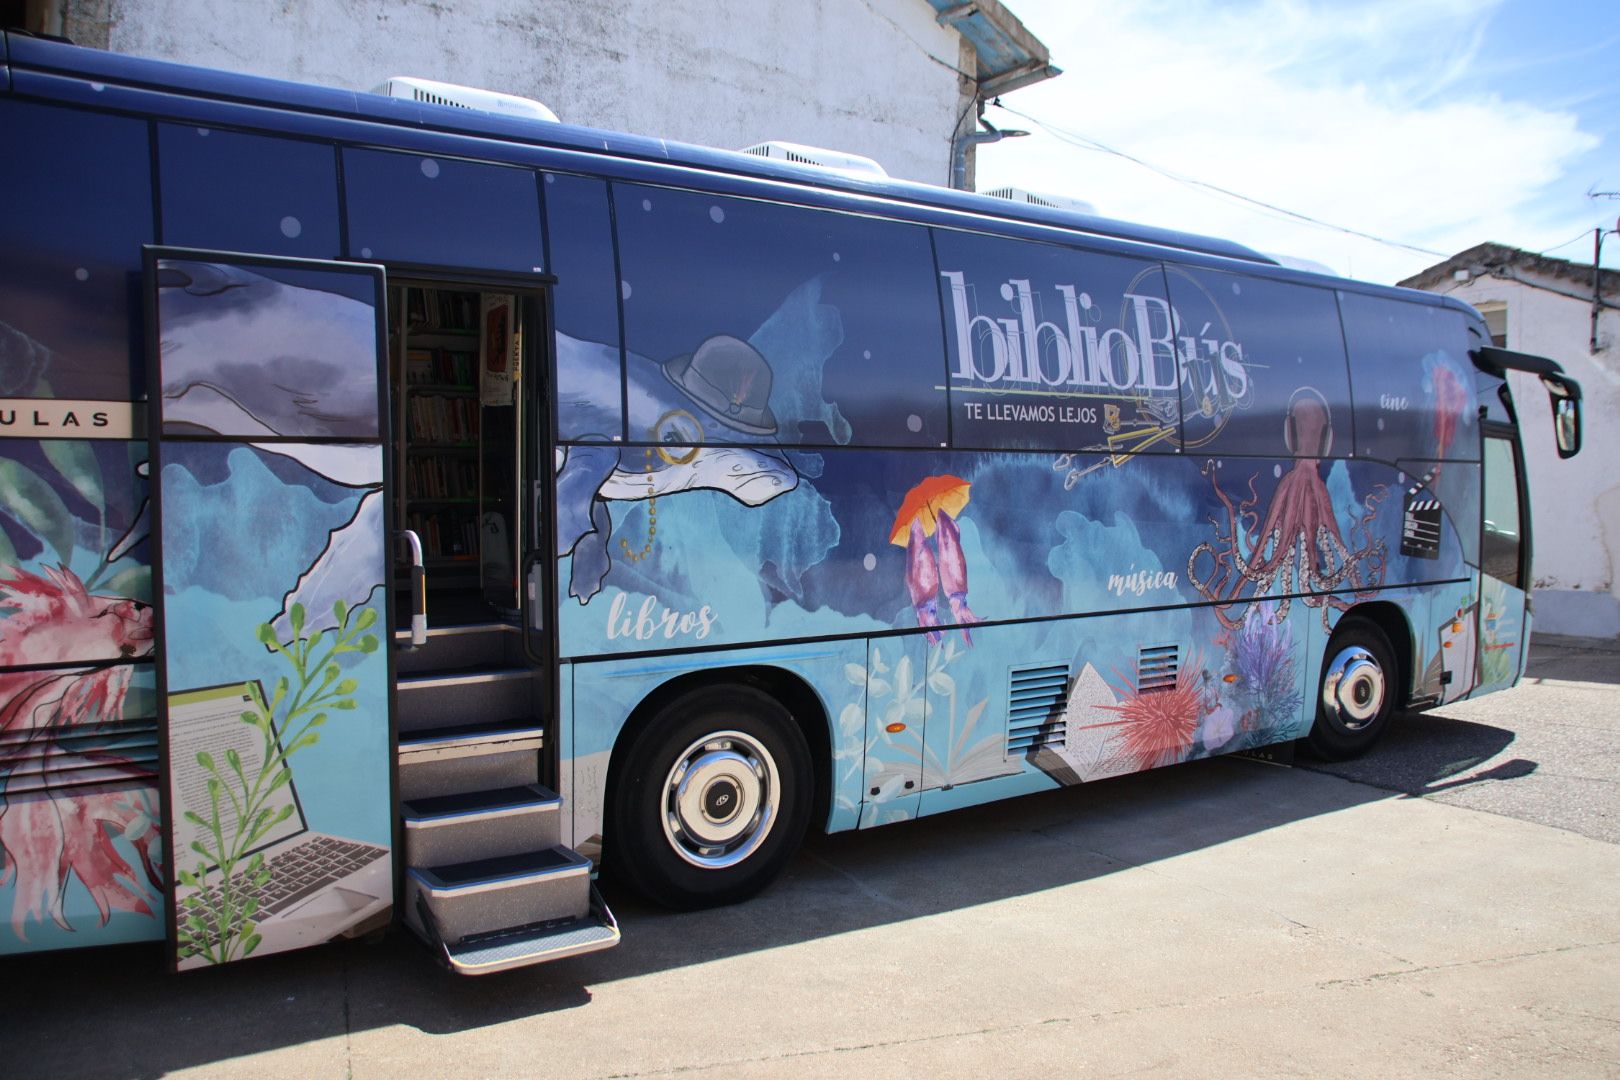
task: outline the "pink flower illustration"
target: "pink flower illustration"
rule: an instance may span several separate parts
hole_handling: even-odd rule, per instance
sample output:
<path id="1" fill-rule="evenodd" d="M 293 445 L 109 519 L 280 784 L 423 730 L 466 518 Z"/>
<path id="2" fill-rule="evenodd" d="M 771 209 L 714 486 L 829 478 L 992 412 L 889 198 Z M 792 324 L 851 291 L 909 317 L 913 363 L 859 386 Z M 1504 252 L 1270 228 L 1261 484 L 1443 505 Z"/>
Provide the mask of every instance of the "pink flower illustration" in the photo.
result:
<path id="1" fill-rule="evenodd" d="M 159 883 L 153 847 L 157 840 L 148 793 L 120 781 L 148 778 L 150 771 L 115 753 L 77 748 L 65 741 L 121 719 L 132 671 L 126 664 L 96 668 L 11 671 L 0 675 L 0 782 L 8 791 L 0 812 L 0 885 L 16 884 L 10 924 L 19 938 L 26 939 L 25 925 L 48 917 L 64 929 L 73 929 L 63 911 L 64 895 L 73 877 L 87 889 L 104 925 L 114 909 L 153 915 L 132 867 L 112 844 L 116 836 L 128 836 L 142 864 L 147 882 Z M 0 573 L 0 665 L 18 666 L 143 656 L 152 651 L 151 611 L 123 597 L 92 595 L 73 571 L 60 566 L 35 574 L 15 568 Z M 51 790 L 60 779 L 94 779 L 101 784 L 74 791 Z M 16 790 L 23 774 L 45 780 L 44 790 Z"/>

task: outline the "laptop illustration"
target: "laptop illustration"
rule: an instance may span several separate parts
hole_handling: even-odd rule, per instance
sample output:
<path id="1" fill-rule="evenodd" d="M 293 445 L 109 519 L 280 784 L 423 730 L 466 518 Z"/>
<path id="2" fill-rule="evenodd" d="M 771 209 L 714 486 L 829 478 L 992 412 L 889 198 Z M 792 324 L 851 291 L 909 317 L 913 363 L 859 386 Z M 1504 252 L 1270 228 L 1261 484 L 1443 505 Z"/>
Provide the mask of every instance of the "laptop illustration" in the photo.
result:
<path id="1" fill-rule="evenodd" d="M 170 784 L 176 869 L 191 869 L 205 858 L 192 844 L 209 853 L 241 844 L 237 806 L 251 804 L 249 819 L 274 823 L 239 854 L 229 883 L 233 908 L 239 909 L 248 898 L 258 903 L 251 916 L 259 940 L 253 954 L 262 955 L 324 941 L 385 911 L 393 901 L 392 861 L 388 847 L 310 830 L 293 776 L 298 766 L 296 751 L 286 758 L 287 781 L 273 783 L 281 768 L 265 769 L 266 739 L 259 727 L 243 721 L 242 713 L 256 711 L 255 683 L 239 682 L 171 694 L 169 701 Z M 193 912 L 218 910 L 227 884 L 215 861 L 201 877 L 199 888 L 176 881 L 175 904 L 180 922 Z M 219 944 L 217 928 L 204 916 L 202 932 L 188 927 L 204 948 L 178 962 L 181 969 L 203 966 Z M 264 857 L 253 875 L 245 871 L 256 854 Z M 272 727 L 276 747 L 284 751 L 281 732 Z M 220 789 L 218 814 L 209 780 Z M 205 753 L 215 770 L 204 767 L 198 755 Z"/>

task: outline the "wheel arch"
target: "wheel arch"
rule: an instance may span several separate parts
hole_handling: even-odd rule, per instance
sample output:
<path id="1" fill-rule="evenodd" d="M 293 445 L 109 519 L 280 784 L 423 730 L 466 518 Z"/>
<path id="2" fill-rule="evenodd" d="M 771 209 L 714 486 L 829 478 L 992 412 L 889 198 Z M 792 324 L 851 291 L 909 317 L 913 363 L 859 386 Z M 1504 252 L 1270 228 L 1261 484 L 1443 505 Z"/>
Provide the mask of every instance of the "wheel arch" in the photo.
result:
<path id="1" fill-rule="evenodd" d="M 1371 623 L 1382 631 L 1391 648 L 1398 669 L 1397 678 L 1392 682 L 1397 693 L 1393 705 L 1398 710 L 1405 709 L 1412 699 L 1417 674 L 1414 668 L 1415 643 L 1412 626 L 1403 609 L 1393 602 L 1385 600 L 1375 600 L 1357 604 L 1345 612 L 1340 619 L 1359 618 Z"/>
<path id="2" fill-rule="evenodd" d="M 735 665 L 680 674 L 658 685 L 635 706 L 616 737 L 610 756 L 604 795 L 604 843 L 611 843 L 613 795 L 620 780 L 626 751 L 637 735 L 647 728 L 668 704 L 694 691 L 718 686 L 739 685 L 751 687 L 769 695 L 788 711 L 802 732 L 811 751 L 812 789 L 811 824 L 824 831 L 829 812 L 831 796 L 831 739 L 830 716 L 823 702 L 808 682 L 795 672 L 769 665 Z"/>

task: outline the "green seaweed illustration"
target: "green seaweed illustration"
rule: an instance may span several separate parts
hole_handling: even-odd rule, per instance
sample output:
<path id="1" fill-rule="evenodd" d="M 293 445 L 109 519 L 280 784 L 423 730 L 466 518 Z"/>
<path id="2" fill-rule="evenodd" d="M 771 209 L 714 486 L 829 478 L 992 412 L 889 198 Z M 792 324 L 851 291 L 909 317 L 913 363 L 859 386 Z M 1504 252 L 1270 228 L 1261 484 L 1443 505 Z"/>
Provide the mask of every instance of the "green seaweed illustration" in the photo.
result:
<path id="1" fill-rule="evenodd" d="M 275 810 L 270 797 L 293 779 L 288 760 L 301 749 L 316 744 L 331 712 L 355 710 L 358 680 L 343 677 L 338 657 L 376 652 L 380 644 L 377 634 L 368 632 L 378 619 L 371 607 L 351 608 L 340 599 L 333 607 L 336 625 L 329 633 L 319 630 L 304 636 L 305 610 L 295 602 L 289 612 L 294 639 L 283 645 L 269 623 L 257 627 L 257 640 L 289 663 L 293 675 L 279 677 L 267 702 L 257 683 L 249 683 L 255 706 L 241 714 L 241 722 L 256 729 L 262 742 L 261 765 L 247 768 L 236 749 L 225 749 L 222 763 L 206 750 L 197 753 L 196 764 L 207 773 L 208 810 L 185 809 L 182 816 L 205 835 L 189 845 L 197 860 L 191 870 L 178 869 L 179 881 L 191 891 L 181 899 L 177 922 L 179 960 L 198 957 L 214 965 L 251 955 L 261 942 L 255 921 L 260 905 L 257 895 L 272 880 L 263 853 L 254 849 L 295 811 L 290 802 Z"/>

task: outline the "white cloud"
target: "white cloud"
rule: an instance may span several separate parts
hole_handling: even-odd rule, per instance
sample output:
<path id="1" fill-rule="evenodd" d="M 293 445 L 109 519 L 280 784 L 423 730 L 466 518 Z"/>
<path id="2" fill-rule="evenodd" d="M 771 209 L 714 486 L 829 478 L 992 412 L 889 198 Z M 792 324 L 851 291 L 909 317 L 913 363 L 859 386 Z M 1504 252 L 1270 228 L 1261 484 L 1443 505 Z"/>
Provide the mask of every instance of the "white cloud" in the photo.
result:
<path id="1" fill-rule="evenodd" d="M 1535 250 L 1561 242 L 1599 216 L 1583 198 L 1547 204 L 1547 196 L 1574 159 L 1598 146 L 1571 112 L 1551 111 L 1473 88 L 1480 80 L 1468 78 L 1496 4 L 1453 0 L 1381 0 L 1352 7 L 1279 0 L 1240 7 L 1216 2 L 1109 6 L 1053 0 L 1014 0 L 1013 9 L 1050 48 L 1063 76 L 1006 96 L 1007 106 L 1179 173 L 1320 219 L 1448 254 L 1489 239 Z M 980 148 L 978 171 L 980 189 L 1007 184 L 1083 197 L 1108 216 L 1238 240 L 1258 249 L 1314 259 L 1362 279 L 1390 282 L 1439 260 L 1285 220 L 1186 186 L 1107 154 L 1077 149 L 1038 129 L 1035 135 Z M 1000 126 L 1032 127 L 1019 117 L 992 109 L 986 115 Z"/>

